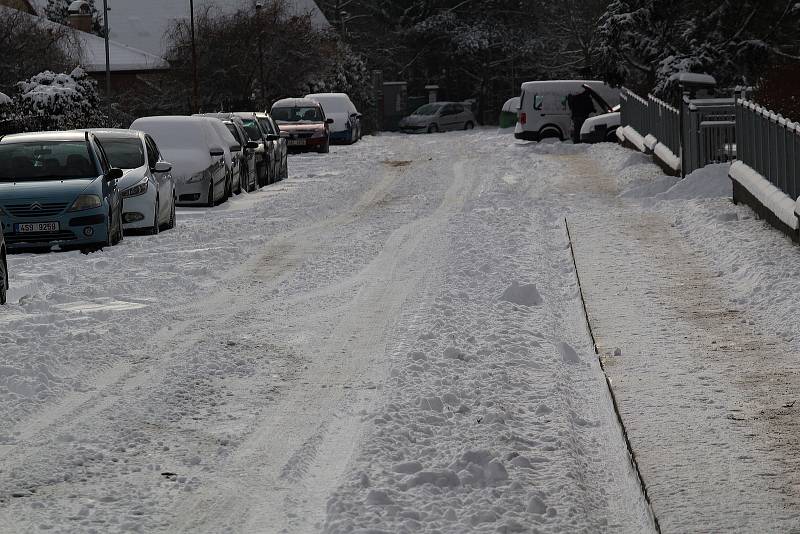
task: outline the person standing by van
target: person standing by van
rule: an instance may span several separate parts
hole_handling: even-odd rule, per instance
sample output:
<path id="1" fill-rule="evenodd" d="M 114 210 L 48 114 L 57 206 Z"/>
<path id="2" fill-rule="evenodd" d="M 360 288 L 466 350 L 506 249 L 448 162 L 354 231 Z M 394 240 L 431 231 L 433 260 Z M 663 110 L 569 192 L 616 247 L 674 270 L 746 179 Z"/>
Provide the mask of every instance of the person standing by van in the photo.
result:
<path id="1" fill-rule="evenodd" d="M 568 103 L 571 111 L 572 123 L 572 139 L 575 144 L 580 143 L 580 132 L 584 123 L 596 110 L 592 96 L 588 89 L 584 88 L 583 92 L 576 94 L 570 94 L 568 97 Z"/>

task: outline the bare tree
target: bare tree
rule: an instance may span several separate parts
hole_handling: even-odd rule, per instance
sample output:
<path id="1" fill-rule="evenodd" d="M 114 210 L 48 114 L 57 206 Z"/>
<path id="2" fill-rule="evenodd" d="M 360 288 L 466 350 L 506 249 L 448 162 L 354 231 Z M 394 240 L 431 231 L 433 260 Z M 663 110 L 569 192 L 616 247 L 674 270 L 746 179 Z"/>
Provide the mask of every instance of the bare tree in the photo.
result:
<path id="1" fill-rule="evenodd" d="M 77 65 L 81 53 L 74 31 L 69 28 L 47 22 L 20 11 L 0 7 L 0 73 L 0 92 L 11 92 L 17 82 L 45 70 L 51 70 L 59 72 L 69 71 Z"/>

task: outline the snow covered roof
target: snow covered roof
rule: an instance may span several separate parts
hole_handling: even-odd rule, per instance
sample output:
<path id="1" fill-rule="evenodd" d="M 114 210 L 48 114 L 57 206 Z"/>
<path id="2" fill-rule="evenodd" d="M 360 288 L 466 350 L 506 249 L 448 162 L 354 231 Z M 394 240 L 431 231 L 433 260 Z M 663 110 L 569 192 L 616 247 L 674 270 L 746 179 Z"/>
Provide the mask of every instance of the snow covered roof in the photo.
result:
<path id="1" fill-rule="evenodd" d="M 189 18 L 189 0 L 108 0 L 110 38 L 120 44 L 164 58 L 166 50 L 165 32 L 174 21 Z M 313 23 L 320 28 L 328 28 L 330 25 L 314 0 L 286 0 L 290 13 L 299 15 L 311 12 Z M 195 0 L 195 14 L 201 12 L 206 6 L 211 5 L 226 12 L 231 12 L 235 10 L 252 6 L 252 0 Z M 41 15 L 43 13 L 48 0 L 33 0 L 32 2 Z M 97 2 L 98 8 L 102 15 L 102 2 Z"/>
<path id="2" fill-rule="evenodd" d="M 110 40 L 109 47 L 110 66 L 112 72 L 160 70 L 168 68 L 169 64 L 159 56 Z M 69 28 L 73 33 L 74 37 L 80 45 L 82 54 L 80 58 L 75 58 L 84 70 L 90 73 L 105 72 L 105 40 L 97 35 L 83 32 Z M 47 28 L 66 28 L 43 17 L 36 17 L 40 26 Z M 0 17 L 4 11 L 10 9 L 0 5 Z"/>

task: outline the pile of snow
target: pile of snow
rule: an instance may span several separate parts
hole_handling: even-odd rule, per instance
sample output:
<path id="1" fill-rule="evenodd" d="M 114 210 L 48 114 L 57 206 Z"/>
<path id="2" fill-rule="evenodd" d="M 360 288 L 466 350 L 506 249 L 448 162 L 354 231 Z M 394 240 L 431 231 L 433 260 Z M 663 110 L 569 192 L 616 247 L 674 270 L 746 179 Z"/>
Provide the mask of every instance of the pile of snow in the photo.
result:
<path id="1" fill-rule="evenodd" d="M 0 93 L 0 107 L 12 105 L 12 99 L 5 94 L 1 92 Z"/>
<path id="2" fill-rule="evenodd" d="M 730 197 L 732 192 L 731 183 L 728 175 L 730 163 L 709 165 L 693 172 L 684 179 L 679 181 L 666 191 L 655 196 L 659 200 L 682 200 L 702 198 L 709 198 Z"/>

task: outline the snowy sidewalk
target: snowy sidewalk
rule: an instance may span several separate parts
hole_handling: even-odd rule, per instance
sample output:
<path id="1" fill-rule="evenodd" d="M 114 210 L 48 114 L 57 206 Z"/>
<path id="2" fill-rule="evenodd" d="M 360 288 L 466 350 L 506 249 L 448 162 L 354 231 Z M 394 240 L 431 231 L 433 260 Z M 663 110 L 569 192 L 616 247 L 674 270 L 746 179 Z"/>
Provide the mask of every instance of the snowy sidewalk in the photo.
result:
<path id="1" fill-rule="evenodd" d="M 577 259 L 592 325 L 656 514 L 664 532 L 713 531 L 788 532 L 800 522 L 797 465 L 800 424 L 791 405 L 800 397 L 800 367 L 790 348 L 781 339 L 764 335 L 733 302 L 729 301 L 717 275 L 666 218 L 619 201 L 609 200 L 608 205 L 577 214 L 570 219 Z"/>

